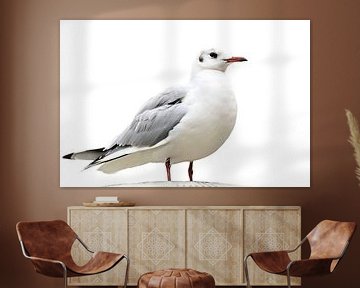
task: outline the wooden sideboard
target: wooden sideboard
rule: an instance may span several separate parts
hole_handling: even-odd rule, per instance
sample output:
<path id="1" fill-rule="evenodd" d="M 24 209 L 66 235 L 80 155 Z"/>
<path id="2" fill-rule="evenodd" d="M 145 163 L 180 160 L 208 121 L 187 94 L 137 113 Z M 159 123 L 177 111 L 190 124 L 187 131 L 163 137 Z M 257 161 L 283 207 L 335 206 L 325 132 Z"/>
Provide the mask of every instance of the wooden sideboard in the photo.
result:
<path id="1" fill-rule="evenodd" d="M 110 251 L 128 254 L 130 259 L 129 285 L 136 285 L 140 275 L 146 272 L 167 268 L 182 268 L 186 267 L 210 273 L 214 276 L 217 285 L 246 285 L 243 270 L 243 257 L 251 252 L 294 248 L 301 241 L 301 208 L 297 206 L 163 206 L 156 207 L 152 206 L 118 208 L 110 207 L 89 208 L 82 207 L 68 207 L 68 223 L 92 250 Z M 70 278 L 69 285 L 122 285 L 125 268 L 125 263 L 121 263 L 117 267 L 105 273 L 92 276 Z M 286 277 L 265 273 L 258 268 L 253 262 L 249 261 L 250 280 L 253 285 L 286 285 Z M 89 255 L 79 244 L 75 243 L 72 252 L 74 259 L 79 263 L 87 262 Z M 300 250 L 294 253 L 293 258 L 299 259 L 301 254 Z M 296 285 L 300 285 L 300 280 L 296 277 L 291 281 Z"/>

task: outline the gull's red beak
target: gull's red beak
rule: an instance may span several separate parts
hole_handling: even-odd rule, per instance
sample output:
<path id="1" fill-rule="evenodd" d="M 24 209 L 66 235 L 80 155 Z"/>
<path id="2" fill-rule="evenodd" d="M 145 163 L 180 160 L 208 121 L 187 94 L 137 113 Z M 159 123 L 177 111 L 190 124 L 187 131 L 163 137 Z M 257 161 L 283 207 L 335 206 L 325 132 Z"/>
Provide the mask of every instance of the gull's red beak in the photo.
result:
<path id="1" fill-rule="evenodd" d="M 230 58 L 224 59 L 225 62 L 229 63 L 238 62 L 242 62 L 247 61 L 247 59 L 243 57 L 232 57 Z"/>

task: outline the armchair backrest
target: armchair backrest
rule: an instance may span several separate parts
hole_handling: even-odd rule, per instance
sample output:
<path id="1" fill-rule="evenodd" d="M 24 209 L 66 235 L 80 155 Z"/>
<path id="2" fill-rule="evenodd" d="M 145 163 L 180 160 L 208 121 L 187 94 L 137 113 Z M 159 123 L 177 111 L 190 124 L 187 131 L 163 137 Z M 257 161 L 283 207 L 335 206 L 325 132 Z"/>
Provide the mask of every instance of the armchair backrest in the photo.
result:
<path id="1" fill-rule="evenodd" d="M 28 222 L 21 222 L 17 223 L 16 228 L 19 240 L 22 242 L 29 256 L 51 259 L 55 259 L 59 260 L 67 258 L 70 256 L 72 246 L 77 237 L 75 233 L 66 222 L 59 220 L 52 221 Z"/>
<path id="2" fill-rule="evenodd" d="M 354 232 L 356 228 L 356 222 L 341 222 L 328 220 L 324 220 L 319 223 L 307 236 L 310 245 L 311 251 L 310 258 L 335 258 L 342 257 Z M 333 270 L 337 264 L 337 260 L 336 263 L 332 269 Z"/>

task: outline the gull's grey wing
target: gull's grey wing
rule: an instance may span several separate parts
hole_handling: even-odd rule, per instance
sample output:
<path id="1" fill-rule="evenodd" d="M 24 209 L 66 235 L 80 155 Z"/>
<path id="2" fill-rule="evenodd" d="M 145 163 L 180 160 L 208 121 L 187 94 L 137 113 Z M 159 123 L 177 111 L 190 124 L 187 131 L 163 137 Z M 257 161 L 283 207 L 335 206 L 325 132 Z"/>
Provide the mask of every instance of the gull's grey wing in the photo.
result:
<path id="1" fill-rule="evenodd" d="M 145 148 L 155 145 L 167 137 L 169 133 L 181 120 L 188 110 L 182 102 L 188 91 L 188 87 L 175 87 L 168 89 L 154 97 L 149 99 L 136 115 L 131 124 L 116 139 L 108 148 L 102 148 L 68 154 L 62 157 L 68 159 L 82 159 L 93 160 L 85 169 L 101 163 L 113 160 L 112 157 L 106 157 L 116 152 L 123 150 L 122 154 L 116 158 L 126 156 L 125 148 L 135 147 L 138 148 Z"/>
<path id="2" fill-rule="evenodd" d="M 180 121 L 186 113 L 185 105 L 177 104 L 165 105 L 151 110 L 147 110 L 135 117 L 135 118 L 128 128 L 121 134 L 116 142 L 117 146 L 125 146 L 148 147 L 155 145 L 167 137 L 169 133 Z"/>
<path id="3" fill-rule="evenodd" d="M 172 87 L 170 88 L 169 88 L 163 92 L 149 99 L 140 110 L 137 115 L 141 114 L 142 113 L 147 110 L 151 110 L 165 105 L 171 105 L 175 104 L 180 101 L 184 98 L 188 91 L 188 87 Z"/>
<path id="4" fill-rule="evenodd" d="M 139 147 L 152 146 L 158 143 L 167 137 L 168 133 L 177 125 L 186 113 L 186 107 L 182 104 L 182 100 L 186 95 L 188 90 L 182 87 L 180 88 L 176 88 L 168 89 L 162 93 L 148 100 L 135 117 L 131 124 L 129 126 L 115 141 L 112 146 L 134 146 Z"/>
<path id="5" fill-rule="evenodd" d="M 181 102 L 189 90 L 185 87 L 177 87 L 168 89 L 154 97 L 149 99 L 137 114 L 131 124 L 127 127 L 123 133 L 119 135 L 109 148 L 105 149 L 101 155 L 88 165 L 85 169 L 106 162 L 122 157 L 127 155 L 121 155 L 113 158 L 109 155 L 129 147 L 151 147 L 167 137 L 169 133 L 181 120 L 187 111 L 187 107 Z"/>

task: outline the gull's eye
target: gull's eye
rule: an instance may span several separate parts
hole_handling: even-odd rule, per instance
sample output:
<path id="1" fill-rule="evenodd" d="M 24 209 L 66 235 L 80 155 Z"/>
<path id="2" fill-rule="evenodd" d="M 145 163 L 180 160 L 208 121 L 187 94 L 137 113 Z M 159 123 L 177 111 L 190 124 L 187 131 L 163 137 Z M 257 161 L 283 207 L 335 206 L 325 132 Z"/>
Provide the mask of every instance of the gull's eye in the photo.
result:
<path id="1" fill-rule="evenodd" d="M 209 57 L 216 58 L 218 57 L 218 54 L 214 52 L 211 52 L 209 55 L 211 56 Z"/>

